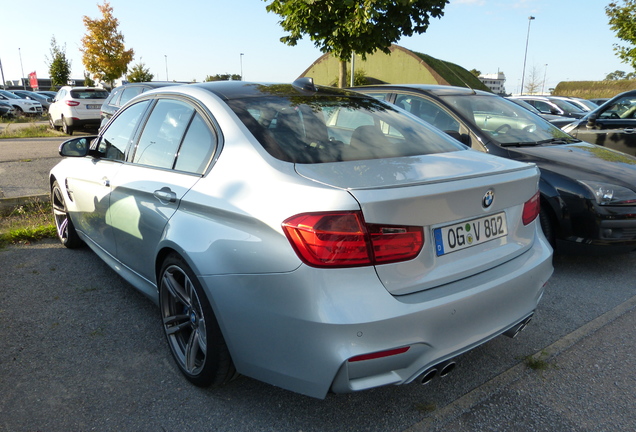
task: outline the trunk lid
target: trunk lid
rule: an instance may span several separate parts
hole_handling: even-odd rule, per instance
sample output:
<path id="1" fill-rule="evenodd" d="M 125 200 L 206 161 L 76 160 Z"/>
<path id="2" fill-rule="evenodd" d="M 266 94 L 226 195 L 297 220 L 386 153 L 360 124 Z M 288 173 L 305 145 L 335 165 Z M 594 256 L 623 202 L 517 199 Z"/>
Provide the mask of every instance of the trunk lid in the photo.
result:
<path id="1" fill-rule="evenodd" d="M 536 166 L 496 157 L 473 151 L 460 151 L 433 155 L 324 164 L 296 165 L 299 175 L 321 183 L 348 190 L 358 201 L 366 223 L 420 226 L 424 228 L 424 246 L 418 257 L 409 261 L 375 266 L 378 276 L 388 291 L 395 295 L 402 295 L 437 287 L 491 269 L 520 255 L 531 247 L 535 238 L 535 221 L 528 225 L 522 223 L 523 205 L 537 192 L 539 172 Z M 484 232 L 492 219 L 505 234 L 487 240 Z M 463 234 L 463 245 L 456 245 Z M 468 246 L 468 235 L 473 235 Z M 454 237 L 455 245 L 448 244 Z"/>

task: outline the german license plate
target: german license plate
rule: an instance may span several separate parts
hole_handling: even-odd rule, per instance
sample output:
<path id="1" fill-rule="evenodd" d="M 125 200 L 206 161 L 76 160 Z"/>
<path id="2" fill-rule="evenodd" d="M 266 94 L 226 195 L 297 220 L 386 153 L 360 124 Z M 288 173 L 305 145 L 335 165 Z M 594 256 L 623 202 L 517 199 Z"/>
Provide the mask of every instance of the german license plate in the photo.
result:
<path id="1" fill-rule="evenodd" d="M 441 256 L 453 252 L 465 249 L 507 235 L 507 226 L 505 213 L 501 212 L 496 214 L 434 229 L 434 236 L 437 256 Z"/>
<path id="2" fill-rule="evenodd" d="M 96 105 L 88 104 L 90 105 L 86 105 L 87 109 L 100 109 L 101 107 L 101 105 Z"/>

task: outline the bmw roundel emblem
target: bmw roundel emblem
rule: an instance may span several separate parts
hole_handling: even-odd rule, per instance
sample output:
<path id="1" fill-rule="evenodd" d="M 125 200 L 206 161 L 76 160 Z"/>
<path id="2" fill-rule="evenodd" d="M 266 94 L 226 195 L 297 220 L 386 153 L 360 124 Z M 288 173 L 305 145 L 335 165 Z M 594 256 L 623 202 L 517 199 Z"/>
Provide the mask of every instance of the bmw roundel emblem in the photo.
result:
<path id="1" fill-rule="evenodd" d="M 483 207 L 485 208 L 489 208 L 492 204 L 494 201 L 494 191 L 491 189 L 489 189 L 484 196 L 482 202 Z"/>

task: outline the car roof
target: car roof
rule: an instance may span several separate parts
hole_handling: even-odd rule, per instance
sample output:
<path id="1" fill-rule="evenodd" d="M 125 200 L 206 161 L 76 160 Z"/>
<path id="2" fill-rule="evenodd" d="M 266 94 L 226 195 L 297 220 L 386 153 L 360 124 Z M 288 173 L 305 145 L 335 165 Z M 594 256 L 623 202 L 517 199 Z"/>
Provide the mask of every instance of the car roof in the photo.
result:
<path id="1" fill-rule="evenodd" d="M 360 97 L 362 96 L 358 93 L 343 89 L 314 85 L 312 81 L 308 81 L 304 79 L 300 79 L 291 84 L 269 83 L 261 83 L 238 81 L 218 81 L 183 85 L 183 87 L 192 88 L 199 88 L 214 94 L 222 99 L 227 100 L 242 98 L 270 96 L 277 96 L 286 97 L 295 96 L 326 95 Z M 172 91 L 172 89 L 167 89 L 167 91 Z"/>
<path id="2" fill-rule="evenodd" d="M 382 89 L 417 90 L 440 96 L 455 95 L 477 95 L 496 96 L 494 93 L 463 87 L 427 84 L 379 84 L 377 85 L 360 86 L 349 88 L 352 90 L 358 91 L 364 89 Z"/>
<path id="3" fill-rule="evenodd" d="M 141 86 L 149 88 L 156 88 L 168 86 L 183 85 L 188 83 L 184 82 L 163 81 L 153 81 L 149 82 L 133 82 L 124 84 L 116 88 L 118 89 L 135 86 Z"/>

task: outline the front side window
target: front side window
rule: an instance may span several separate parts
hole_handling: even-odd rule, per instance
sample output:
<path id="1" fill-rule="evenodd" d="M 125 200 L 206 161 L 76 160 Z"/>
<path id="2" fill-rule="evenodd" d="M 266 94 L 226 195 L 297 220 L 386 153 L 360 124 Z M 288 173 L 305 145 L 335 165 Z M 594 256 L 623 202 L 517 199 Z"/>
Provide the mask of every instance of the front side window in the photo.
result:
<path id="1" fill-rule="evenodd" d="M 451 131 L 460 132 L 460 123 L 442 108 L 433 102 L 424 98 L 412 95 L 398 95 L 396 98 L 396 104 L 412 114 L 431 124 L 441 130 L 446 131 Z"/>
<path id="2" fill-rule="evenodd" d="M 194 108 L 182 101 L 163 99 L 157 102 L 143 130 L 133 157 L 133 163 L 168 169 L 173 167 L 177 153 L 185 132 L 194 114 Z"/>
<path id="3" fill-rule="evenodd" d="M 475 127 L 479 129 L 492 139 L 503 145 L 523 143 L 525 145 L 537 144 L 559 140 L 567 141 L 573 139 L 560 129 L 545 121 L 535 114 L 516 104 L 502 97 L 487 95 L 460 95 L 456 96 L 440 96 L 446 105 L 457 111 Z"/>
<path id="4" fill-rule="evenodd" d="M 120 113 L 114 121 L 110 123 L 108 127 L 103 133 L 98 145 L 97 149 L 106 159 L 120 160 L 124 160 L 126 149 L 133 138 L 134 133 L 141 117 L 149 105 L 150 101 L 142 101 L 131 106 Z"/>
<path id="5" fill-rule="evenodd" d="M 464 150 L 461 146 L 447 136 L 406 115 L 389 105 L 370 97 L 326 96 L 273 96 L 228 100 L 228 104 L 268 152 L 276 158 L 293 163 L 320 163 L 387 158 L 419 155 Z"/>
<path id="6" fill-rule="evenodd" d="M 610 105 L 605 108 L 598 116 L 599 119 L 632 119 L 636 118 L 636 97 L 632 96 L 626 96 L 619 99 Z"/>

